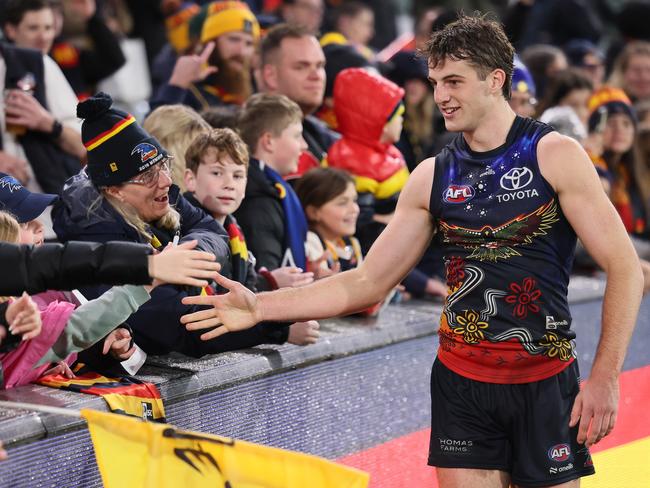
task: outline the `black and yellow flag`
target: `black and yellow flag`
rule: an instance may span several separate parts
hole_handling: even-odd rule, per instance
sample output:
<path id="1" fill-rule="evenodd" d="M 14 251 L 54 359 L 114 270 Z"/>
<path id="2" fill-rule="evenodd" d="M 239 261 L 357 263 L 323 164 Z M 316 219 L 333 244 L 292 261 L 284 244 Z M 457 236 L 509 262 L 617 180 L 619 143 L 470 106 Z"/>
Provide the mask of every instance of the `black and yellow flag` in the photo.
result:
<path id="1" fill-rule="evenodd" d="M 87 420 L 104 486 L 108 488 L 115 488 L 127 486 L 142 488 L 201 488 L 205 487 L 240 488 L 366 488 L 370 479 L 367 473 L 347 467 L 310 455 L 268 447 L 217 436 L 180 430 L 168 425 L 141 421 L 133 418 L 91 410 L 81 410 L 83 417 Z"/>

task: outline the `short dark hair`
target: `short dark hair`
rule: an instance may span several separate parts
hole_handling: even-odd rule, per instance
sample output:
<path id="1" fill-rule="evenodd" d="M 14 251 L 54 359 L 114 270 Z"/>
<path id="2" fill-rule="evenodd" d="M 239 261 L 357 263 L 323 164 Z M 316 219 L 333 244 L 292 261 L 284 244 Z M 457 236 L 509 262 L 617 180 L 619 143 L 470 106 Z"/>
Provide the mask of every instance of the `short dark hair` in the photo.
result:
<path id="1" fill-rule="evenodd" d="M 318 209 L 344 192 L 345 192 L 349 185 L 355 183 L 353 177 L 348 173 L 342 170 L 333 168 L 315 168 L 305 173 L 302 177 L 298 179 L 295 188 L 296 193 L 301 202 L 303 209 L 307 209 L 308 205 Z"/>
<path id="2" fill-rule="evenodd" d="M 1 15 L 0 16 L 0 25 L 10 24 L 13 25 L 17 25 L 21 23 L 25 14 L 31 11 L 39 11 L 48 8 L 54 8 L 54 2 L 51 0 L 5 0 Z"/>
<path id="3" fill-rule="evenodd" d="M 434 68 L 448 59 L 455 61 L 465 60 L 475 67 L 480 79 L 485 79 L 490 72 L 498 68 L 505 72 L 506 77 L 502 90 L 505 100 L 510 98 L 512 74 L 514 69 L 514 49 L 500 24 L 483 16 L 467 16 L 461 15 L 458 20 L 433 33 L 427 44 L 426 50 L 429 66 Z"/>
<path id="4" fill-rule="evenodd" d="M 284 23 L 281 23 L 269 29 L 261 43 L 260 50 L 261 66 L 272 63 L 270 59 L 280 48 L 282 41 L 287 38 L 296 39 L 300 39 L 306 37 L 314 37 L 312 33 L 302 26 Z"/>
<path id="5" fill-rule="evenodd" d="M 187 149 L 185 154 L 186 168 L 196 174 L 204 156 L 209 148 L 215 148 L 219 156 L 227 155 L 232 159 L 234 163 L 248 167 L 249 161 L 249 154 L 246 145 L 234 130 L 227 128 L 222 128 L 199 134 L 192 142 Z"/>

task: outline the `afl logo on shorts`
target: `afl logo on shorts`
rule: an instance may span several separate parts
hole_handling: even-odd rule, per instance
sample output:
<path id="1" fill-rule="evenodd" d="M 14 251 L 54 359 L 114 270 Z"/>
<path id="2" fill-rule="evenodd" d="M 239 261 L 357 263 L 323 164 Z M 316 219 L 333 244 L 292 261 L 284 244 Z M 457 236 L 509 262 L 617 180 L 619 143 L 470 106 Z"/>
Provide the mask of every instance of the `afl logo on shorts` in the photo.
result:
<path id="1" fill-rule="evenodd" d="M 570 446 L 567 444 L 559 444 L 552 447 L 548 450 L 548 457 L 552 460 L 556 462 L 563 462 L 569 459 L 571 456 Z"/>
<path id="2" fill-rule="evenodd" d="M 475 196 L 475 192 L 472 186 L 466 185 L 449 185 L 447 189 L 443 193 L 443 200 L 448 203 L 455 204 L 461 204 L 466 202 L 470 200 Z"/>

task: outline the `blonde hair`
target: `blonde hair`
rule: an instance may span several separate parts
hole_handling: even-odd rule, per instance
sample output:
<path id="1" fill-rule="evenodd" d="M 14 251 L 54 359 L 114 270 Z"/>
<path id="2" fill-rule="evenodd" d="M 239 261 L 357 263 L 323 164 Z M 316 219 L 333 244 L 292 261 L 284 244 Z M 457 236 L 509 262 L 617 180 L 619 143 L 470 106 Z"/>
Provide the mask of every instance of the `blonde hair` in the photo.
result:
<path id="1" fill-rule="evenodd" d="M 0 242 L 7 242 L 13 244 L 20 244 L 20 225 L 13 215 L 4 211 L 0 211 Z M 8 296 L 0 296 L 0 303 L 4 303 L 11 298 Z"/>
<path id="2" fill-rule="evenodd" d="M 13 215 L 9 213 L 4 211 L 0 211 L 0 241 L 9 243 L 16 244 L 20 242 L 20 225 Z"/>
<path id="3" fill-rule="evenodd" d="M 159 141 L 162 146 L 174 157 L 173 161 L 172 176 L 173 183 L 180 187 L 182 192 L 185 192 L 184 179 L 184 172 L 186 168 L 185 155 L 187 149 L 193 140 L 200 134 L 211 131 L 211 127 L 198 113 L 188 106 L 178 105 L 166 105 L 159 107 L 149 114 L 142 125 L 145 130 Z"/>
<path id="4" fill-rule="evenodd" d="M 150 225 L 140 218 L 135 208 L 128 204 L 119 200 L 108 193 L 106 187 L 99 188 L 100 194 L 92 203 L 88 209 L 88 216 L 101 206 L 102 201 L 105 200 L 112 206 L 125 221 L 130 226 L 134 229 L 149 242 L 152 240 L 153 235 L 149 230 Z M 170 206 L 168 212 L 153 224 L 157 227 L 172 231 L 175 231 L 180 228 L 180 215 L 177 210 Z"/>
<path id="5" fill-rule="evenodd" d="M 607 84 L 623 89 L 629 97 L 631 94 L 625 84 L 624 74 L 628 67 L 632 57 L 637 56 L 646 56 L 650 57 L 650 42 L 644 41 L 634 41 L 627 44 L 616 59 L 613 69 Z"/>

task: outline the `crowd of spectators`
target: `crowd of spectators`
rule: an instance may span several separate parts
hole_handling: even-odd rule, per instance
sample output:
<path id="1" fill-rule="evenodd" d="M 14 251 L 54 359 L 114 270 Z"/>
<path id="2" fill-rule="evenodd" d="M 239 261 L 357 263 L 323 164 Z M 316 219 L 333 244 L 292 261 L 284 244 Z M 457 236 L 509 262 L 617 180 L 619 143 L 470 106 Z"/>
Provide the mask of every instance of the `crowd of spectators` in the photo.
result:
<path id="1" fill-rule="evenodd" d="M 114 370 L 138 348 L 151 355 L 178 352 L 195 357 L 267 343 L 314 344 L 320 325 L 314 321 L 285 324 L 261 323 L 252 329 L 206 341 L 180 324 L 180 317 L 194 309 L 180 302 L 187 295 L 220 293 L 222 289 L 206 280 L 215 270 L 255 291 L 301 286 L 356 266 L 391 219 L 400 191 L 418 162 L 435 154 L 451 140 L 435 104 L 426 62 L 418 53 L 430 34 L 458 17 L 450 2 L 414 3 L 413 36 L 397 36 L 393 2 L 310 0 L 260 1 L 100 0 L 1 0 L 0 90 L 0 241 L 44 247 L 41 251 L 60 255 L 69 241 L 104 243 L 121 240 L 141 266 L 86 278 L 79 276 L 0 286 L 7 293 L 2 309 L 4 388 L 29 382 L 58 363 L 63 372 L 80 354 L 89 365 Z M 518 0 L 513 2 L 461 1 L 466 10 L 476 7 L 500 16 L 517 51 L 512 81 L 511 107 L 521 117 L 535 117 L 582 143 L 641 256 L 648 291 L 650 284 L 650 37 L 634 20 L 650 18 L 649 1 L 620 2 L 616 11 L 606 2 Z M 384 303 L 416 297 L 445 297 L 444 261 L 433 243 L 413 272 L 381 303 L 359 313 L 377 315 Z M 1 256 L 20 253 L 24 276 L 38 276 L 38 252 L 3 244 Z M 143 84 L 152 87 L 150 98 L 135 104 L 118 94 L 98 91 L 116 80 L 125 94 Z M 596 272 L 598 267 L 579 249 L 577 262 L 581 271 Z M 158 260 L 158 275 L 142 264 L 147 252 Z M 190 265 L 187 271 L 167 270 L 172 257 Z M 52 288 L 77 289 L 76 294 L 44 292 Z M 133 41 L 143 46 L 140 57 L 129 46 Z M 91 252 L 79 253 L 79 259 L 94 259 Z M 78 295 L 90 300 L 80 307 Z M 37 358 L 27 365 L 17 359 Z"/>

